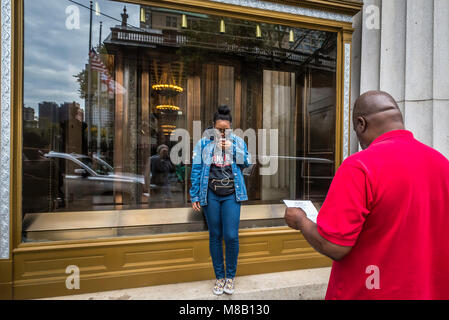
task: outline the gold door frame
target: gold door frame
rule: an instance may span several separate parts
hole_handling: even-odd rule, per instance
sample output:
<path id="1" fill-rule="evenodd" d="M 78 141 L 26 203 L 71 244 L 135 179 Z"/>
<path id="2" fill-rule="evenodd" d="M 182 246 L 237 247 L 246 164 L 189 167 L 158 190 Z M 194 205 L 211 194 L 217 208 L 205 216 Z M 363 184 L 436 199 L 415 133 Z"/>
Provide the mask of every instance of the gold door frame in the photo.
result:
<path id="1" fill-rule="evenodd" d="M 176 281 L 189 281 L 214 278 L 209 253 L 207 232 L 89 240 L 60 241 L 39 243 L 21 243 L 22 221 L 21 215 L 22 209 L 22 128 L 23 54 L 23 0 L 11 1 L 11 112 L 10 193 L 10 258 L 0 261 L 0 298 L 22 299 L 74 294 L 169 283 Z M 349 123 L 344 124 L 349 118 L 349 86 L 351 41 L 353 29 L 351 23 L 320 18 L 232 5 L 219 2 L 200 0 L 161 0 L 157 1 L 125 0 L 125 2 L 220 15 L 256 21 L 329 31 L 338 33 L 336 97 L 336 168 L 349 152 Z M 331 261 L 312 249 L 301 234 L 286 227 L 240 230 L 241 253 L 239 257 L 239 275 L 252 274 L 329 266 Z M 353 15 L 362 9 L 362 3 L 342 0 L 305 0 L 301 2 L 302 8 L 318 9 L 336 13 Z M 66 267 L 74 264 L 80 267 L 81 285 L 79 290 L 69 290 L 65 287 Z M 280 1 L 275 2 L 300 8 L 296 1 Z"/>

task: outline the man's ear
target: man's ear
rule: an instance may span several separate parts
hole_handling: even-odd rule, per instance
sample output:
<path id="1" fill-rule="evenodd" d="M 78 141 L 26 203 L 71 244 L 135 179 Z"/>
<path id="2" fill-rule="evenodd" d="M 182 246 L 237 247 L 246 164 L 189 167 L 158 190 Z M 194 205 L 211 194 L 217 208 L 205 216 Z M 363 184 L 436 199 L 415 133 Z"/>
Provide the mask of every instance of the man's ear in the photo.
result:
<path id="1" fill-rule="evenodd" d="M 367 127 L 367 123 L 365 118 L 361 116 L 360 115 L 357 119 L 356 125 L 359 133 L 362 133 L 366 131 Z"/>

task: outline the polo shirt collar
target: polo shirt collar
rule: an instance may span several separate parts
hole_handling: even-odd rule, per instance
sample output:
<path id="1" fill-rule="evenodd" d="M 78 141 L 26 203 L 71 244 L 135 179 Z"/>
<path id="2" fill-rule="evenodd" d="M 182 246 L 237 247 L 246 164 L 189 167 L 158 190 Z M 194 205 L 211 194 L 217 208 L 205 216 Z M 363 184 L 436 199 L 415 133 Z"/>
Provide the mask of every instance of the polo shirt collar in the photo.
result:
<path id="1" fill-rule="evenodd" d="M 374 140 L 371 144 L 372 145 L 386 140 L 398 138 L 414 138 L 413 133 L 407 130 L 392 130 L 381 135 Z"/>

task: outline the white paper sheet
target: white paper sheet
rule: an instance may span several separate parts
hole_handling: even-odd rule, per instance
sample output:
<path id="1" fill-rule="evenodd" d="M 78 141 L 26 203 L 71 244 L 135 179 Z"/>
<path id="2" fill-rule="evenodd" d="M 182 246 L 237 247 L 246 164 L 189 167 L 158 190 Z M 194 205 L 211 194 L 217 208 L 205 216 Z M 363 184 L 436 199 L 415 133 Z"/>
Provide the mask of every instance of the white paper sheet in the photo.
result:
<path id="1" fill-rule="evenodd" d="M 306 213 L 307 217 L 315 223 L 316 223 L 318 214 L 318 212 L 315 207 L 311 201 L 291 200 L 283 200 L 286 206 L 289 207 L 300 208 Z"/>

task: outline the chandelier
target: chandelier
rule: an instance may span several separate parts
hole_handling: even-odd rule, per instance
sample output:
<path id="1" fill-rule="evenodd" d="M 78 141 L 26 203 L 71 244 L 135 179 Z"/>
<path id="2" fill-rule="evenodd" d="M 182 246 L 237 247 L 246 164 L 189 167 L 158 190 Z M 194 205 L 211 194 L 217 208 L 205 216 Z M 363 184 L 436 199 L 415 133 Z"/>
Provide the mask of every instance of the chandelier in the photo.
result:
<path id="1" fill-rule="evenodd" d="M 157 105 L 156 108 L 158 110 L 165 110 L 174 111 L 178 111 L 181 109 L 177 106 L 173 105 Z"/>
<path id="2" fill-rule="evenodd" d="M 164 93 L 164 91 L 167 91 L 167 95 L 169 95 L 170 91 L 175 91 L 173 92 L 174 94 L 181 93 L 185 90 L 181 87 L 176 85 L 170 84 L 156 84 L 152 86 L 152 88 L 153 90 L 158 91 L 162 93 Z"/>

